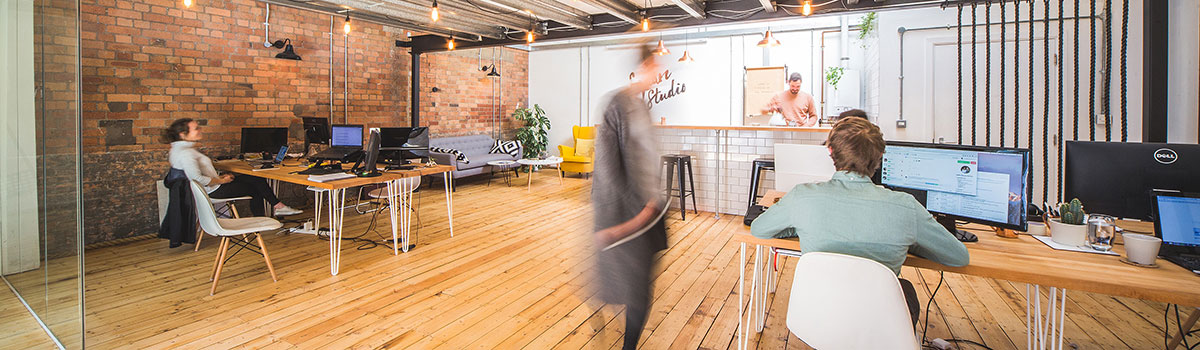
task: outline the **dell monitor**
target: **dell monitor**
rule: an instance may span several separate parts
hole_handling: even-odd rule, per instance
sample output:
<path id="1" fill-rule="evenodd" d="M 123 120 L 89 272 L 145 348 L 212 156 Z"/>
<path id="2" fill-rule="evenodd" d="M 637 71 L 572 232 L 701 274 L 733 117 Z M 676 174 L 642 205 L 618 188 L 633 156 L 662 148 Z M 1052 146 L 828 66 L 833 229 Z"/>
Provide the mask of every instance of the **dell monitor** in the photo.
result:
<path id="1" fill-rule="evenodd" d="M 250 127 L 241 129 L 241 153 L 256 153 L 267 154 L 262 158 L 266 159 L 276 152 L 282 147 L 287 145 L 288 137 L 288 129 L 283 127 L 275 128 L 253 128 Z"/>
<path id="2" fill-rule="evenodd" d="M 397 128 L 380 128 L 381 146 L 380 150 L 388 151 L 389 157 L 398 162 L 408 159 L 429 159 L 429 133 L 427 127 L 399 127 Z"/>
<path id="3" fill-rule="evenodd" d="M 363 144 L 363 125 L 333 125 L 331 129 L 331 147 L 347 147 L 362 148 Z"/>
<path id="4" fill-rule="evenodd" d="M 1067 141 L 1065 149 L 1064 176 L 1064 199 L 1078 198 L 1083 204 L 1086 212 L 1111 215 L 1117 217 L 1149 221 L 1154 220 L 1151 210 L 1154 190 L 1200 193 L 1200 145 L 1155 143 L 1140 143 Z"/>
<path id="5" fill-rule="evenodd" d="M 306 143 L 315 144 L 330 144 L 330 124 L 328 118 L 310 117 L 303 117 L 303 126 Z"/>
<path id="6" fill-rule="evenodd" d="M 888 142 L 877 178 L 887 188 L 911 194 L 951 232 L 955 232 L 955 219 L 997 227 L 1022 231 L 1027 231 L 1027 205 L 1030 191 L 1028 181 L 1031 169 L 1030 150 L 1024 149 L 903 142 Z"/>

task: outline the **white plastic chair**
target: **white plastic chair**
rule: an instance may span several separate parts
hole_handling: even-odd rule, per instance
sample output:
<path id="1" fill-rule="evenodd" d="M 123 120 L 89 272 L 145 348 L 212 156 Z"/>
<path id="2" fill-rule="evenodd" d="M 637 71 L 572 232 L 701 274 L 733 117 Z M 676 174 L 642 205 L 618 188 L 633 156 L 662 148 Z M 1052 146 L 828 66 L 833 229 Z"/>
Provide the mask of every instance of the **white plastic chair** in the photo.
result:
<path id="1" fill-rule="evenodd" d="M 227 216 L 234 218 L 240 218 L 240 215 L 237 210 L 234 202 L 253 199 L 249 196 L 241 196 L 243 197 L 223 198 L 210 198 L 210 203 L 214 206 L 214 210 L 223 206 L 228 212 Z M 194 246 L 194 251 L 198 251 L 204 233 L 203 229 L 198 228 L 196 242 Z"/>
<path id="2" fill-rule="evenodd" d="M 231 244 L 239 245 L 243 249 L 257 250 L 262 255 L 271 275 L 273 281 L 278 281 L 264 243 L 258 232 L 279 229 L 283 225 L 277 220 L 266 217 L 237 218 L 231 219 L 218 218 L 208 196 L 203 187 L 194 181 L 190 181 L 196 206 L 197 215 L 201 226 L 204 231 L 221 239 L 211 279 L 213 283 L 209 295 L 215 294 L 215 289 L 219 281 L 220 273 L 227 258 L 227 254 Z M 248 234 L 252 234 L 257 242 L 257 247 L 250 242 Z"/>
<path id="3" fill-rule="evenodd" d="M 808 345 L 818 349 L 918 349 L 919 347 L 906 301 L 896 275 L 889 269 L 876 261 L 842 254 L 811 252 L 799 256 L 788 306 L 786 321 L 788 329 Z"/>

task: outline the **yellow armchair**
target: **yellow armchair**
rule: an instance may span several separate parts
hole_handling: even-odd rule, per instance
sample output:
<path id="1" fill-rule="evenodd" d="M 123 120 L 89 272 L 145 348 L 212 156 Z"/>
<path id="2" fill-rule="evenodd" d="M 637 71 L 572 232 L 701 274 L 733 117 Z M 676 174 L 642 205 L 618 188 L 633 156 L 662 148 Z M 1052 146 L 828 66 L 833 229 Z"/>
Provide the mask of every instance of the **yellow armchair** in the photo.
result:
<path id="1" fill-rule="evenodd" d="M 593 151 L 596 128 L 592 126 L 583 127 L 579 126 L 573 126 L 572 131 L 575 144 L 571 146 L 565 145 L 558 146 L 563 162 L 560 166 L 560 171 L 566 172 L 587 173 L 593 172 L 594 149 Z"/>

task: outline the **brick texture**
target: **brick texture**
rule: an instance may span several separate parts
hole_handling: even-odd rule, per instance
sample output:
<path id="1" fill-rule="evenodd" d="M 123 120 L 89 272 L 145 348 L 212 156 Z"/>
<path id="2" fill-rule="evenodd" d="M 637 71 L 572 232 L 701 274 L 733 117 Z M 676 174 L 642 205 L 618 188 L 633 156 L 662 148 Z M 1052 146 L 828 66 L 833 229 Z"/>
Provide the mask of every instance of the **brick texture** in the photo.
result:
<path id="1" fill-rule="evenodd" d="M 385 126 L 407 126 L 410 120 L 410 57 L 406 49 L 394 46 L 397 35 L 385 32 L 381 26 L 355 21 L 349 37 L 341 35 L 343 18 L 334 18 L 334 43 L 330 44 L 330 16 L 279 6 L 271 7 L 270 40 L 290 39 L 302 61 L 273 58 L 282 50 L 263 46 L 266 6 L 254 0 L 198 1 L 189 9 L 176 0 L 82 0 L 81 13 L 82 139 L 86 241 L 92 243 L 157 231 L 154 182 L 170 167 L 166 161 L 167 145 L 158 142 L 162 128 L 178 117 L 201 119 L 205 132 L 204 151 L 212 156 L 236 153 L 242 127 L 290 127 L 293 146 L 301 145 L 300 117 L 333 117 L 333 122 Z M 422 124 L 430 125 L 433 135 L 479 134 L 493 131 L 486 121 L 492 101 L 490 83 L 474 65 L 474 51 L 425 55 L 428 86 L 446 89 L 424 100 Z M 527 55 L 524 51 L 505 49 L 504 117 L 527 96 Z"/>

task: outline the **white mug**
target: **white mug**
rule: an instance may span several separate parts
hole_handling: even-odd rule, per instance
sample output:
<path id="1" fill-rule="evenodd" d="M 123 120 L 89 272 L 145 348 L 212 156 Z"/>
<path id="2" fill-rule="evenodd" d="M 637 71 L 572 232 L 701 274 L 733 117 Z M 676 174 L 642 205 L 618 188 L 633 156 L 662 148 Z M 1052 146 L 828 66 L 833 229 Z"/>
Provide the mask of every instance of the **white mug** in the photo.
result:
<path id="1" fill-rule="evenodd" d="M 1124 242 L 1126 258 L 1133 262 L 1144 265 L 1151 265 L 1155 263 L 1161 244 L 1162 240 L 1154 236 L 1142 234 L 1130 233 L 1126 233 L 1122 235 Z"/>

